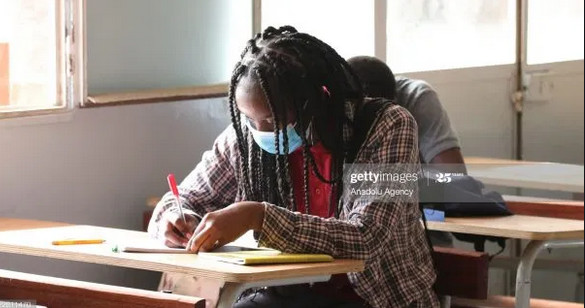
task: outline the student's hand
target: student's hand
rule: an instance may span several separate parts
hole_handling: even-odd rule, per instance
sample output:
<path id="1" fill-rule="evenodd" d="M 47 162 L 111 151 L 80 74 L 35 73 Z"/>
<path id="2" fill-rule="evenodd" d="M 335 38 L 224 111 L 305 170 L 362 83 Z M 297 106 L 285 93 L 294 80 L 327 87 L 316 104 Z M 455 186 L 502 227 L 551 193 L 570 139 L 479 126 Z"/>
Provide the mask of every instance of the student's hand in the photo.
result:
<path id="1" fill-rule="evenodd" d="M 259 202 L 246 201 L 235 203 L 223 209 L 206 214 L 195 230 L 192 237 L 187 245 L 187 249 L 192 252 L 196 253 L 200 251 L 210 251 L 233 241 L 251 229 L 257 230 L 261 230 L 264 217 L 264 205 Z"/>
<path id="2" fill-rule="evenodd" d="M 165 212 L 159 223 L 160 224 L 159 233 L 160 233 L 158 237 L 164 240 L 164 244 L 169 247 L 186 247 L 198 222 L 198 218 L 192 214 L 185 213 L 185 223 L 179 213 L 171 212 Z"/>

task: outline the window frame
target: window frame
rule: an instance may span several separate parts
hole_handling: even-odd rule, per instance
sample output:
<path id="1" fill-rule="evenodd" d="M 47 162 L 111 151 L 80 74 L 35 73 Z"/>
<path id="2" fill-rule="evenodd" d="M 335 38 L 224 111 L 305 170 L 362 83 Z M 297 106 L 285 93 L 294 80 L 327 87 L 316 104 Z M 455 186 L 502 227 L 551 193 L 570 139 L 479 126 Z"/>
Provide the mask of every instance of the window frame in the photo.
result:
<path id="1" fill-rule="evenodd" d="M 17 107 L 10 109 L 0 111 L 0 120 L 18 118 L 28 118 L 32 117 L 71 113 L 76 103 L 81 101 L 85 94 L 84 58 L 83 15 L 85 1 L 67 0 L 55 0 L 56 22 L 55 28 L 56 32 L 57 78 L 56 77 L 57 94 L 56 98 L 62 102 L 62 106 L 35 107 Z"/>
<path id="2" fill-rule="evenodd" d="M 62 56 L 60 65 L 63 72 L 68 71 L 66 78 L 66 87 L 65 104 L 61 107 L 10 111 L 0 112 L 0 119 L 71 112 L 75 107 L 86 108 L 147 103 L 170 102 L 206 98 L 225 97 L 228 93 L 228 83 L 178 88 L 166 88 L 127 92 L 115 92 L 96 95 L 87 94 L 86 51 L 85 18 L 86 0 L 59 0 L 56 2 L 65 7 L 61 14 L 68 12 L 70 22 L 65 26 L 65 19 L 63 15 L 58 28 L 61 34 L 57 37 L 66 41 L 60 46 L 70 49 L 66 56 Z M 383 61 L 387 61 L 387 10 L 388 0 L 374 0 L 374 56 Z M 262 0 L 252 0 L 252 23 L 250 27 L 253 33 L 261 32 L 262 8 Z M 521 64 L 523 68 L 527 68 L 525 48 L 522 48 Z M 525 34 L 521 40 L 525 47 L 526 41 Z M 527 0 L 516 0 L 525 4 Z M 409 72 L 409 74 L 416 74 L 420 72 Z M 523 6 L 525 15 L 526 6 Z"/>

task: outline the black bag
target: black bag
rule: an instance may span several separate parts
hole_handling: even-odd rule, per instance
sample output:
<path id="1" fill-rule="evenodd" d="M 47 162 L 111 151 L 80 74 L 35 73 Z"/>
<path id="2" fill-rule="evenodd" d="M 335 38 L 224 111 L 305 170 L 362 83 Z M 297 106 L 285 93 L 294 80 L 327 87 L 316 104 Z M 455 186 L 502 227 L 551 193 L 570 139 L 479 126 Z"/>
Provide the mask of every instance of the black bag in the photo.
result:
<path id="1" fill-rule="evenodd" d="M 441 183 L 433 179 L 423 177 L 419 182 L 419 200 L 438 200 L 438 202 L 420 202 L 419 205 L 422 213 L 423 207 L 437 209 L 445 212 L 445 216 L 452 217 L 495 216 L 513 215 L 507 208 L 502 196 L 496 192 L 484 192 L 482 183 L 470 176 L 453 176 L 453 180 L 448 183 Z M 392 101 L 384 98 L 366 99 L 356 112 L 353 125 L 354 135 L 348 155 L 348 161 L 353 162 L 358 151 L 368 134 L 379 114 L 392 105 Z M 485 248 L 485 242 L 489 240 L 498 243 L 502 250 L 498 254 L 505 249 L 505 238 L 488 236 L 454 233 L 453 235 L 459 240 L 473 243 L 475 250 L 483 252 Z M 426 229 L 426 221 L 423 213 L 423 220 Z"/>
<path id="2" fill-rule="evenodd" d="M 507 216 L 512 214 L 508 209 L 502 197 L 499 193 L 492 191 L 485 191 L 483 183 L 467 175 L 452 176 L 449 183 L 441 183 L 434 178 L 424 177 L 419 180 L 419 199 L 423 208 L 429 208 L 439 210 L 444 212 L 446 217 L 463 217 L 486 216 Z M 496 255 L 505 249 L 505 238 L 499 237 L 465 234 L 461 233 L 453 233 L 454 237 L 462 241 L 473 243 L 476 251 L 485 252 L 485 241 L 497 242 L 501 249 Z"/>

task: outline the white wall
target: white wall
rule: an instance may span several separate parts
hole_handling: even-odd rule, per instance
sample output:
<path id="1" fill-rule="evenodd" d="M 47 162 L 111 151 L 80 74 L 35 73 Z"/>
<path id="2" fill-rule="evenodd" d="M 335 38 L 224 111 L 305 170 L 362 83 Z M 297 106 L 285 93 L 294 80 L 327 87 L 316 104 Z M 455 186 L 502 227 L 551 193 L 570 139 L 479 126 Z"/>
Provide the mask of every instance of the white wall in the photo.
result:
<path id="1" fill-rule="evenodd" d="M 142 212 L 146 209 L 145 202 L 147 197 L 160 195 L 167 190 L 166 175 L 172 172 L 180 179 L 184 178 L 199 160 L 203 151 L 211 146 L 214 138 L 228 124 L 227 107 L 224 99 L 209 99 L 205 100 L 75 110 L 71 120 L 49 124 L 24 125 L 0 123 L 0 216 L 58 221 L 79 224 L 89 224 L 140 230 L 142 226 Z M 0 254 L 0 267 L 32 272 L 111 283 L 155 287 L 158 277 L 131 270 L 109 269 L 104 266 L 75 264 Z"/>
<path id="2" fill-rule="evenodd" d="M 548 92 L 545 97 L 550 97 L 550 100 L 531 100 L 526 103 L 524 124 L 525 130 L 525 160 L 549 160 L 567 163 L 584 164 L 584 86 L 583 61 L 572 61 L 561 63 L 546 64 L 535 66 L 529 69 L 536 72 L 533 76 L 531 84 L 534 91 L 538 91 L 542 82 L 542 87 L 549 87 Z"/>
<path id="3" fill-rule="evenodd" d="M 514 114 L 509 98 L 513 69 L 512 65 L 481 68 L 473 68 L 404 74 L 410 77 L 425 80 L 431 84 L 438 93 L 440 99 L 447 111 L 451 121 L 459 136 L 464 156 L 485 156 L 507 158 L 511 158 L 514 150 L 514 136 L 512 132 L 514 128 Z"/>

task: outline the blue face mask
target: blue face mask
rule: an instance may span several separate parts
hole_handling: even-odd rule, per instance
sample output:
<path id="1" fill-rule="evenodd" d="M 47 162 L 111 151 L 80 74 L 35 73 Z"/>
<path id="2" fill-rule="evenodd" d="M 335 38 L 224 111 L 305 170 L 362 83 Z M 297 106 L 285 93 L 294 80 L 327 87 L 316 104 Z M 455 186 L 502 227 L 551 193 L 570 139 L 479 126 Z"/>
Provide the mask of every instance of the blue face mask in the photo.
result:
<path id="1" fill-rule="evenodd" d="M 272 154 L 277 154 L 275 143 L 275 139 L 274 132 L 270 131 L 271 132 L 260 131 L 251 126 L 250 120 L 245 119 L 246 125 L 250 131 L 257 145 L 265 151 Z M 288 139 L 288 154 L 292 153 L 302 145 L 302 140 L 294 128 L 295 125 L 289 124 L 286 128 Z M 281 129 L 279 132 L 279 145 L 280 155 L 284 154 L 284 141 L 283 132 Z"/>

